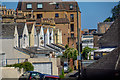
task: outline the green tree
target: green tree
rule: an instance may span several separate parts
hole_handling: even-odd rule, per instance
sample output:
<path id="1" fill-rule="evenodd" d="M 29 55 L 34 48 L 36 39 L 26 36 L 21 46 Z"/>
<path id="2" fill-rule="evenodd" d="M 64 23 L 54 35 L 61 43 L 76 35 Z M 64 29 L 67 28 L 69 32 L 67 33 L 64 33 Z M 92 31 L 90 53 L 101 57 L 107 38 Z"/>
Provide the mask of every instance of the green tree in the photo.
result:
<path id="1" fill-rule="evenodd" d="M 6 67 L 13 67 L 17 68 L 18 66 L 19 69 L 23 68 L 25 72 L 26 71 L 33 71 L 34 70 L 34 66 L 29 62 L 22 62 L 24 63 L 20 63 L 11 65 L 7 65 Z"/>
<path id="2" fill-rule="evenodd" d="M 65 58 L 69 58 L 67 59 L 73 58 L 75 61 L 77 59 L 78 51 L 76 49 L 72 48 L 67 48 L 64 53 L 63 56 Z"/>
<path id="3" fill-rule="evenodd" d="M 65 46 L 65 50 L 66 49 L 69 47 L 67 43 Z"/>
<path id="4" fill-rule="evenodd" d="M 113 20 L 113 18 L 109 17 L 105 20 L 103 21 L 106 22 L 112 22 Z"/>
<path id="5" fill-rule="evenodd" d="M 88 59 L 88 55 L 89 57 L 90 59 L 90 55 L 87 54 L 92 51 L 96 49 L 92 48 L 89 48 L 87 45 L 82 51 L 82 55 L 83 59 L 87 60 Z"/>
<path id="6" fill-rule="evenodd" d="M 112 14 L 114 15 L 112 15 L 113 19 L 116 19 L 117 17 L 120 13 L 120 1 L 119 4 L 115 6 L 112 10 Z"/>
<path id="7" fill-rule="evenodd" d="M 104 22 L 111 22 L 115 20 L 120 13 L 120 1 L 119 4 L 115 6 L 114 7 L 111 12 L 112 12 L 112 17 L 108 17 L 105 21 L 104 19 Z"/>

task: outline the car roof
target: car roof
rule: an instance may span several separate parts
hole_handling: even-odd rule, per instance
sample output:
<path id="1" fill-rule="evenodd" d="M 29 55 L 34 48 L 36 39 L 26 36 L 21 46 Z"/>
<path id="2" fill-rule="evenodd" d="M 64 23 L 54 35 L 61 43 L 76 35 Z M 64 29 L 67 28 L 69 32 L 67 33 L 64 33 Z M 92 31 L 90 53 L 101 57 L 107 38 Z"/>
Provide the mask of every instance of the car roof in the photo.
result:
<path id="1" fill-rule="evenodd" d="M 26 72 L 33 73 L 39 73 L 42 74 L 40 72 L 32 71 L 28 71 Z"/>
<path id="2" fill-rule="evenodd" d="M 45 77 L 50 78 L 59 78 L 59 76 L 51 75 L 45 75 Z"/>

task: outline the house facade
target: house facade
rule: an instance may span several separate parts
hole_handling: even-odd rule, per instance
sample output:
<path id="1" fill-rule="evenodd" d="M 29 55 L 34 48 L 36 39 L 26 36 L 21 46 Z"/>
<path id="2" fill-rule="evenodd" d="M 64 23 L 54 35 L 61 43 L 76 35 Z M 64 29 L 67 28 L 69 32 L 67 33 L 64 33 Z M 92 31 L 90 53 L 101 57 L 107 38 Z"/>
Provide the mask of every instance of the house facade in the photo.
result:
<path id="1" fill-rule="evenodd" d="M 119 24 L 120 18 L 120 17 L 119 15 L 117 19 L 116 17 L 116 19 L 109 28 L 106 32 L 107 33 L 104 33 L 102 37 L 99 39 L 97 43 L 98 43 L 99 49 L 95 51 L 95 55 L 97 56 L 94 56 L 98 58 L 97 59 L 112 52 L 115 48 L 119 47 L 120 43 L 119 41 L 120 41 L 119 35 L 120 31 L 119 32 L 120 27 L 119 29 L 120 22 Z"/>
<path id="2" fill-rule="evenodd" d="M 41 24 L 42 19 L 53 19 L 55 23 L 56 28 L 61 29 L 62 31 L 62 37 L 63 35 L 62 40 L 64 42 L 61 42 L 65 45 L 68 44 L 70 48 L 71 47 L 72 47 L 76 48 L 77 36 L 77 10 L 76 6 L 78 6 L 77 2 L 20 2 L 18 3 L 17 12 L 18 16 L 20 13 L 25 16 L 32 20 L 34 19 L 36 23 L 37 24 Z M 79 28 L 81 32 L 81 13 L 82 12 L 78 11 L 79 17 L 78 15 L 79 23 Z M 27 18 L 26 21 L 27 23 Z M 81 34 L 80 35 L 81 37 Z"/>
<path id="3" fill-rule="evenodd" d="M 98 33 L 101 34 L 103 33 L 104 34 L 109 28 L 112 24 L 114 22 L 99 22 L 98 25 L 97 30 L 98 28 Z"/>

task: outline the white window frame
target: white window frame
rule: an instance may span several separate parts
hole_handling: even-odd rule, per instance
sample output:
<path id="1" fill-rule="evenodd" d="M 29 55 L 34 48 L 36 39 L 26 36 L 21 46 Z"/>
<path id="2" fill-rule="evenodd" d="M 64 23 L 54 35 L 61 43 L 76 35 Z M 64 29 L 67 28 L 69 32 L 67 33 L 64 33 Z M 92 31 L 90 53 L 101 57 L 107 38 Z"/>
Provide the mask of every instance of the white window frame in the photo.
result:
<path id="1" fill-rule="evenodd" d="M 43 4 L 42 3 L 38 3 L 37 6 L 38 9 L 42 9 L 43 8 Z"/>
<path id="2" fill-rule="evenodd" d="M 27 3 L 27 9 L 32 9 L 32 3 Z"/>

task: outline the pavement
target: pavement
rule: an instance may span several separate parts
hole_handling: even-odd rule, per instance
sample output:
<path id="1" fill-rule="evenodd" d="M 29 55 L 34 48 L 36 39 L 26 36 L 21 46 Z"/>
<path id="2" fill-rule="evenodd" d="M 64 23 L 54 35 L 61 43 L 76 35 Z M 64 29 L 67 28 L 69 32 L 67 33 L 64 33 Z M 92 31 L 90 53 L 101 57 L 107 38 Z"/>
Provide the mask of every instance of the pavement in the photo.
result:
<path id="1" fill-rule="evenodd" d="M 69 73 L 66 75 L 65 74 L 65 78 L 62 80 L 120 80 L 120 71 L 110 70 L 103 70 L 99 69 L 101 70 L 97 69 L 86 69 L 88 70 L 84 70 L 82 74 L 82 77 L 80 78 L 78 78 L 78 71 L 73 71 Z"/>
<path id="2" fill-rule="evenodd" d="M 78 73 L 78 71 L 76 70 L 73 71 L 65 75 L 65 78 L 70 77 L 77 77 L 76 73 Z"/>

